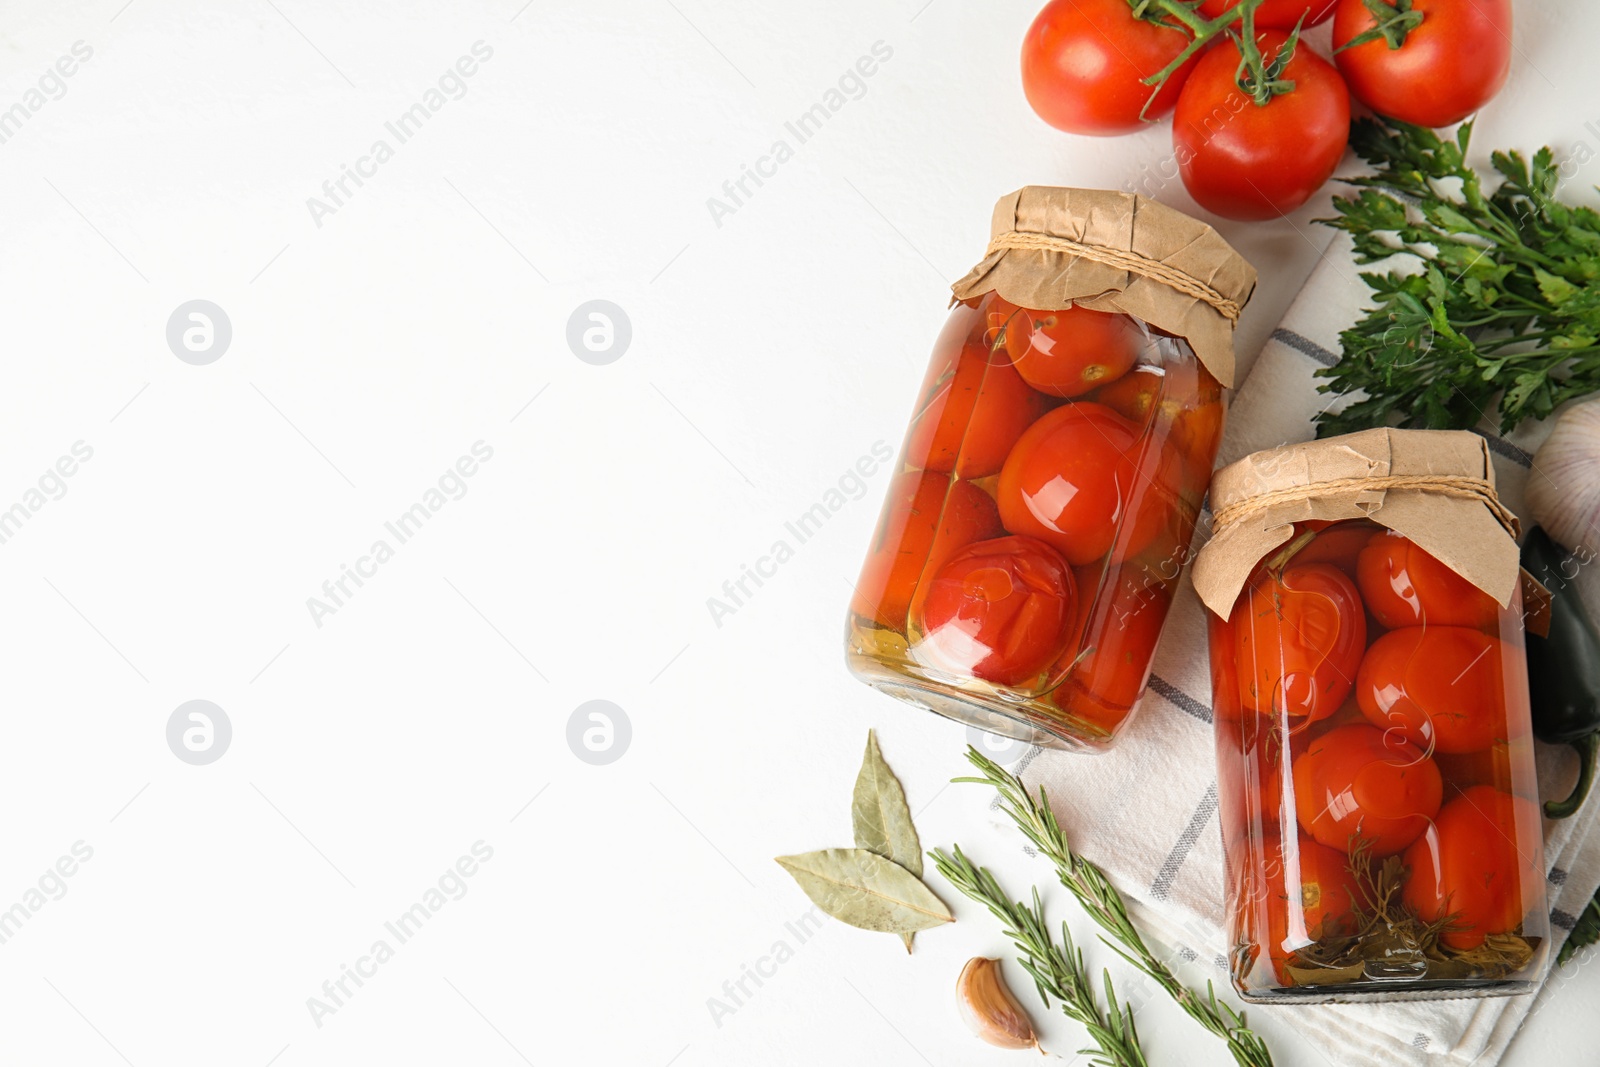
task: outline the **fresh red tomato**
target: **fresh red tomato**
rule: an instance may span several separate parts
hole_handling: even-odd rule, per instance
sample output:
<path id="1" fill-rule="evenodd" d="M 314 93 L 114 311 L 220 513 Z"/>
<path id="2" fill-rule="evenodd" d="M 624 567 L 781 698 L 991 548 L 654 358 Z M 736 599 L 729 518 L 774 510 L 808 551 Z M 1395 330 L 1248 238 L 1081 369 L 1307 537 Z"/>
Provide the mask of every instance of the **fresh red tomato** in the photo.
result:
<path id="1" fill-rule="evenodd" d="M 978 306 L 958 305 L 940 337 L 907 438 L 904 455 L 909 465 L 975 479 L 996 473 L 1020 435 L 1051 403 L 1050 399 L 1028 387 L 1003 351 L 995 351 L 987 340 L 989 318 L 1010 317 L 1009 304 L 1003 313 L 993 307 L 995 300 L 987 296 Z"/>
<path id="2" fill-rule="evenodd" d="M 922 607 L 922 637 L 916 653 L 939 667 L 1002 685 L 1017 685 L 1037 675 L 1061 654 L 1076 613 L 1076 595 L 1072 572 L 1059 553 L 1041 541 L 1029 537 L 1010 536 L 974 543 L 952 555 L 931 580 Z"/>
<path id="3" fill-rule="evenodd" d="M 1258 29 L 1274 29 L 1293 30 L 1298 23 L 1308 27 L 1325 22 L 1333 13 L 1336 0 L 1267 0 L 1255 11 L 1255 24 Z M 1205 0 L 1200 7 L 1200 13 L 1210 20 L 1237 6 L 1239 0 Z"/>
<path id="4" fill-rule="evenodd" d="M 1456 919 L 1439 937 L 1445 946 L 1460 950 L 1478 947 L 1487 935 L 1513 931 L 1534 908 L 1542 909 L 1543 882 L 1540 814 L 1535 802 L 1482 785 L 1470 787 L 1440 810 L 1432 825 L 1405 853 L 1404 860 L 1411 872 L 1402 892 L 1402 900 L 1425 921 L 1433 922 L 1453 914 Z"/>
<path id="5" fill-rule="evenodd" d="M 1144 334 L 1127 315 L 1102 312 L 1076 306 L 1057 311 L 1034 311 L 1021 308 L 1005 327 L 1004 346 L 1020 376 L 1036 390 L 1059 397 L 1077 397 L 1127 374 L 1144 346 Z"/>
<path id="6" fill-rule="evenodd" d="M 1305 753 L 1293 761 L 1294 803 L 1299 824 L 1320 843 L 1347 853 L 1356 837 L 1369 842 L 1374 857 L 1396 854 L 1425 832 L 1443 797 L 1442 777 L 1434 761 L 1420 748 L 1399 736 L 1362 723 L 1341 727 L 1310 741 Z"/>
<path id="7" fill-rule="evenodd" d="M 1177 58 L 1191 40 L 1183 30 L 1134 17 L 1127 0 L 1051 0 L 1039 13 L 1023 41 L 1021 59 L 1023 90 L 1035 112 L 1050 125 L 1071 133 L 1110 135 L 1140 130 L 1145 119 L 1156 119 L 1170 112 L 1194 60 L 1190 60 L 1167 80 L 1150 104 L 1152 87 L 1142 83 Z"/>
<path id="8" fill-rule="evenodd" d="M 1260 872 L 1259 884 L 1264 886 L 1265 944 L 1281 980 L 1290 978 L 1283 968 L 1293 953 L 1322 939 L 1348 932 L 1356 902 L 1362 899 L 1355 877 L 1349 870 L 1346 850 L 1328 847 L 1298 831 L 1291 840 L 1281 840 L 1276 833 L 1265 837 L 1263 847 L 1266 870 Z"/>
<path id="9" fill-rule="evenodd" d="M 1508 77 L 1512 54 L 1512 5 L 1510 0 L 1410 0 L 1409 11 L 1421 15 L 1421 23 L 1408 31 L 1397 49 L 1381 37 L 1348 48 L 1344 46 L 1376 25 L 1374 15 L 1363 0 L 1338 0 L 1333 23 L 1333 43 L 1338 67 L 1356 98 L 1378 113 L 1418 125 L 1436 127 L 1452 125 L 1471 115 L 1498 93 Z"/>
<path id="10" fill-rule="evenodd" d="M 1002 531 L 994 500 L 971 483 L 933 472 L 910 471 L 900 474 L 891 484 L 883 512 L 853 598 L 852 611 L 883 626 L 903 632 L 923 575 L 937 569 L 952 553 L 971 542 L 998 536 Z"/>
<path id="11" fill-rule="evenodd" d="M 1243 704 L 1251 710 L 1318 720 L 1332 715 L 1343 704 L 1355 682 L 1366 640 L 1366 619 L 1355 586 L 1343 572 L 1330 564 L 1293 562 L 1278 574 L 1265 570 L 1251 585 L 1243 602 L 1234 610 L 1235 644 Z"/>
<path id="12" fill-rule="evenodd" d="M 1359 555 L 1376 533 L 1375 527 L 1366 520 L 1347 520 L 1336 522 L 1315 521 L 1304 523 L 1300 528 L 1316 529 L 1317 535 L 1295 555 L 1296 562 L 1323 562 L 1333 564 L 1353 579 L 1357 578 Z M 1365 587 L 1359 587 L 1365 596 Z"/>
<path id="13" fill-rule="evenodd" d="M 1395 731 L 1418 745 L 1450 754 L 1486 749 L 1498 740 L 1509 740 L 1512 730 L 1506 711 L 1506 685 L 1502 659 L 1504 647 L 1499 638 L 1465 627 L 1427 626 L 1392 630 L 1374 642 L 1362 660 L 1355 693 L 1365 717 L 1378 728 Z"/>
<path id="14" fill-rule="evenodd" d="M 1301 206 L 1328 181 L 1344 155 L 1348 140 L 1350 117 L 1349 94 L 1337 70 L 1301 40 L 1280 76 L 1294 88 L 1260 106 L 1236 82 L 1242 55 L 1232 40 L 1206 52 L 1181 91 L 1173 121 L 1174 150 L 1185 187 L 1203 208 L 1229 219 L 1252 220 L 1279 217 Z M 1259 35 L 1258 44 L 1269 63 L 1289 38 L 1282 30 L 1268 30 Z"/>
<path id="15" fill-rule="evenodd" d="M 1139 471 L 1136 462 L 1138 429 L 1111 410 L 1095 403 L 1079 402 L 1056 408 L 1037 420 L 1016 442 L 1001 471 L 996 495 L 1004 527 L 1012 532 L 1037 537 L 1061 551 L 1073 566 L 1085 565 L 1108 554 L 1125 515 L 1125 501 L 1136 488 Z"/>
<path id="16" fill-rule="evenodd" d="M 1494 599 L 1402 535 L 1388 530 L 1374 536 L 1360 554 L 1357 577 L 1359 587 L 1368 609 L 1386 629 L 1420 625 L 1473 627 L 1486 630 L 1497 628 L 1500 608 Z"/>

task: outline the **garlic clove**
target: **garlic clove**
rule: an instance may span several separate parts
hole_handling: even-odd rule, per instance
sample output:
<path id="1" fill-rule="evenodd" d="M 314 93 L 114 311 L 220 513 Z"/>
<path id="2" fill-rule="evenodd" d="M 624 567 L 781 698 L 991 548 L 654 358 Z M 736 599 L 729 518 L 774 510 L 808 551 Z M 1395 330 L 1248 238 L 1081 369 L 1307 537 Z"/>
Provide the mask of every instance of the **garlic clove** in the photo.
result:
<path id="1" fill-rule="evenodd" d="M 1562 547 L 1591 558 L 1600 547 L 1600 398 L 1572 405 L 1560 415 L 1551 433 L 1535 455 L 1525 492 L 1525 501 L 1534 520 Z"/>
<path id="2" fill-rule="evenodd" d="M 1039 1047 L 1032 1021 L 1005 983 L 999 959 L 975 957 L 965 965 L 957 981 L 957 1006 L 962 1019 L 975 1035 L 990 1044 L 1005 1049 L 1025 1049 Z"/>

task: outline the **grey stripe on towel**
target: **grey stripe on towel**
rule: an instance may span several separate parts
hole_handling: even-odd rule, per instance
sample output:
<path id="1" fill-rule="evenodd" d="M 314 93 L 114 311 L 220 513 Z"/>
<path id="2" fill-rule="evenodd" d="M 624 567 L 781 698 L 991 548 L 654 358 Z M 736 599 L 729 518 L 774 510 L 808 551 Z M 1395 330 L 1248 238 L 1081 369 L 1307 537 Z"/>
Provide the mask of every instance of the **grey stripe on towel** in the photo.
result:
<path id="1" fill-rule="evenodd" d="M 1191 817 L 1156 876 L 1151 886 L 1151 895 L 1156 900 L 1166 900 L 1169 896 L 1172 884 L 1204 828 L 1216 811 L 1218 803 L 1218 790 L 1214 780 L 1209 786 Z"/>
<path id="2" fill-rule="evenodd" d="M 1205 704 L 1174 686 L 1160 677 L 1151 673 L 1148 682 L 1148 688 L 1154 691 L 1184 712 L 1204 723 L 1209 724 L 1213 721 L 1211 709 Z"/>
<path id="3" fill-rule="evenodd" d="M 1491 451 L 1504 457 L 1524 468 L 1531 468 L 1533 460 L 1533 454 L 1493 434 L 1474 428 L 1473 432 L 1484 438 L 1487 442 Z"/>
<path id="4" fill-rule="evenodd" d="M 1325 366 L 1335 366 L 1339 361 L 1339 356 L 1331 351 L 1295 332 L 1279 326 L 1271 335 L 1271 339 L 1279 342 L 1304 354 Z"/>

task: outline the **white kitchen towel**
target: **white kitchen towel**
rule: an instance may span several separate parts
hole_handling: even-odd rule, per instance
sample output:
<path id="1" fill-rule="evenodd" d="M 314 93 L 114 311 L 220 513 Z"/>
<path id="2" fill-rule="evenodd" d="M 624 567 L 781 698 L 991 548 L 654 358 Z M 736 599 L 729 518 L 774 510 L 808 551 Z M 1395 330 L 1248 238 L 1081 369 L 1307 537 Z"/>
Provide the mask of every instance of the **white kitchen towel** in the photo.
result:
<path id="1" fill-rule="evenodd" d="M 1106 869 L 1144 926 L 1173 948 L 1216 961 L 1219 988 L 1228 988 L 1223 950 L 1223 873 L 1211 722 L 1207 640 L 1203 611 L 1186 574 L 1161 640 L 1144 704 L 1114 750 L 1100 757 L 1031 750 L 1017 766 L 1030 786 L 1044 785 L 1076 849 Z M 1314 437 L 1312 419 L 1330 400 L 1317 392 L 1313 371 L 1337 361 L 1339 331 L 1355 322 L 1367 298 L 1342 234 L 1330 247 L 1253 367 L 1231 407 L 1220 462 L 1225 464 L 1254 451 Z M 1485 999 L 1323 1006 L 1251 1006 L 1249 1011 L 1278 1013 L 1341 1064 L 1385 1063 L 1429 1067 L 1493 1067 L 1538 999 L 1533 994 Z M 1600 833 L 1591 832 L 1599 805 L 1593 798 L 1573 818 L 1544 824 L 1553 934 L 1562 939 L 1600 883 Z M 1531 475 L 1532 454 L 1551 426 L 1522 427 L 1510 441 L 1483 430 L 1494 454 L 1501 499 L 1524 519 L 1523 486 Z M 1565 795 L 1574 778 L 1576 761 L 1569 749 L 1540 745 L 1539 777 L 1545 797 Z M 1600 605 L 1600 582 L 1585 568 L 1585 600 Z"/>

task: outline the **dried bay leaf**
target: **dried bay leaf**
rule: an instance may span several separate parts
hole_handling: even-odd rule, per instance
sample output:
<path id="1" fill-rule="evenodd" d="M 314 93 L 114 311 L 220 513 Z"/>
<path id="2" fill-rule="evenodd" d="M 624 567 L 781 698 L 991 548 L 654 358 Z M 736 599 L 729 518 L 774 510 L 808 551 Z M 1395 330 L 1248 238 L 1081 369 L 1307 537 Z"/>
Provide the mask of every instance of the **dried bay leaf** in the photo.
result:
<path id="1" fill-rule="evenodd" d="M 854 787 L 852 817 L 856 845 L 890 859 L 920 878 L 923 871 L 921 848 L 902 786 L 883 758 L 874 732 L 870 730 L 863 762 Z"/>
<path id="2" fill-rule="evenodd" d="M 916 932 L 954 921 L 953 915 L 921 879 L 924 857 L 902 786 L 882 756 L 874 731 L 870 732 L 852 796 L 852 822 L 857 848 L 824 850 L 776 858 L 817 906 L 836 919 L 863 929 L 898 934 L 910 953 Z"/>
<path id="3" fill-rule="evenodd" d="M 853 794 L 852 819 L 856 845 L 897 863 L 920 880 L 923 873 L 923 861 L 919 838 L 915 829 L 902 785 L 884 760 L 874 732 L 869 730 L 868 740 Z M 901 936 L 909 953 L 912 949 L 914 933 L 908 932 Z"/>
<path id="4" fill-rule="evenodd" d="M 905 934 L 955 921 L 946 907 L 919 878 L 898 864 L 871 851 L 859 848 L 822 850 L 801 854 L 777 857 L 776 861 L 794 878 L 808 897 L 826 913 L 842 922 L 867 930 Z"/>

